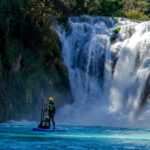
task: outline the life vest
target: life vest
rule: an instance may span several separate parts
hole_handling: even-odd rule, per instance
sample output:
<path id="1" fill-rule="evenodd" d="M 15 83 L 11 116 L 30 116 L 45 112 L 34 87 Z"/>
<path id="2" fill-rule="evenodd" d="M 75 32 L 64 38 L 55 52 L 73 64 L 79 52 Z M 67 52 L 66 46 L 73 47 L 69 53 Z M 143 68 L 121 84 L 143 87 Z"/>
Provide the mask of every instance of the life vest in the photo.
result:
<path id="1" fill-rule="evenodd" d="M 54 103 L 52 104 L 51 102 L 49 105 L 49 111 L 51 111 L 51 112 L 55 111 L 55 107 Z"/>

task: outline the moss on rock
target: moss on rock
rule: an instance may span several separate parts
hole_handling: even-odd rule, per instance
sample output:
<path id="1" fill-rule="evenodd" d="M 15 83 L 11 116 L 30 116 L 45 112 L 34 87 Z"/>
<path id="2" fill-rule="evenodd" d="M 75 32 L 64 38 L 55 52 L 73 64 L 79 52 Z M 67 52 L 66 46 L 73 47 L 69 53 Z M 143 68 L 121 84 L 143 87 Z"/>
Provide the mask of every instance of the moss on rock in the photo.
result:
<path id="1" fill-rule="evenodd" d="M 35 5 L 28 3 L 25 0 L 17 1 L 6 0 L 5 3 L 0 3 L 0 7 L 5 11 L 0 11 L 0 49 L 1 47 L 0 56 L 0 111 L 1 115 L 0 118 L 0 122 L 2 122 L 11 119 L 19 119 L 23 118 L 32 119 L 38 119 L 36 115 L 40 113 L 40 105 L 42 97 L 46 98 L 50 95 L 56 97 L 59 106 L 63 104 L 61 100 L 64 99 L 66 104 L 69 100 L 65 97 L 70 97 L 70 86 L 66 67 L 62 64 L 61 51 L 61 45 L 58 36 L 54 30 L 49 23 L 49 18 L 45 17 L 43 11 L 43 5 L 38 3 Z"/>

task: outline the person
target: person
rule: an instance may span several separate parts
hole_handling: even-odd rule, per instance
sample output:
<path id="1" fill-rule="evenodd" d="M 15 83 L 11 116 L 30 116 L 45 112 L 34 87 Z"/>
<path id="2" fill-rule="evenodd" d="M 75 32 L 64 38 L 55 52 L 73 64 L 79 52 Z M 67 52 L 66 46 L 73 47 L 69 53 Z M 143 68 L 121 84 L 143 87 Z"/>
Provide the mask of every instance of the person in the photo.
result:
<path id="1" fill-rule="evenodd" d="M 42 121 L 40 123 L 38 127 L 39 128 L 45 129 L 49 129 L 50 127 L 49 116 L 48 115 L 44 117 L 46 118 Z"/>
<path id="2" fill-rule="evenodd" d="M 55 129 L 55 122 L 54 118 L 56 110 L 55 107 L 54 98 L 53 97 L 49 97 L 48 100 L 49 101 L 48 108 L 49 124 L 50 127 L 51 122 L 52 120 L 53 125 L 53 129 Z"/>
<path id="3" fill-rule="evenodd" d="M 48 115 L 45 117 L 45 121 L 44 124 L 45 122 L 44 127 L 45 129 L 49 129 L 50 127 L 50 122 L 49 121 L 50 119 Z"/>

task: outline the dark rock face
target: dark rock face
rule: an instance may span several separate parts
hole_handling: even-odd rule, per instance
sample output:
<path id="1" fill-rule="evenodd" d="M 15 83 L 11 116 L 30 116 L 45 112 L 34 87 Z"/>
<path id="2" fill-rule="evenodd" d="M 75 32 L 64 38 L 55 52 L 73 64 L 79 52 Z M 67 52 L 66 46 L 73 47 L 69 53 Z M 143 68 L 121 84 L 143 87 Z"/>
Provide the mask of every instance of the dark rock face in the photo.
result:
<path id="1" fill-rule="evenodd" d="M 143 90 L 141 94 L 141 98 L 140 96 L 141 100 L 140 107 L 144 106 L 148 101 L 150 94 L 150 73 L 143 88 Z"/>
<path id="2" fill-rule="evenodd" d="M 38 115 L 40 114 L 40 108 L 41 100 L 44 96 L 45 101 L 50 96 L 55 96 L 58 107 L 63 105 L 65 103 L 69 102 L 70 92 L 70 86 L 68 78 L 68 72 L 66 67 L 62 64 L 61 60 L 62 60 L 60 51 L 61 47 L 59 39 L 56 33 L 50 25 L 49 23 L 49 19 L 46 20 L 45 15 L 36 17 L 40 14 L 35 13 L 42 11 L 42 6 L 37 7 L 39 11 L 37 10 L 33 13 L 34 8 L 31 8 L 32 4 L 31 6 L 23 1 L 21 2 L 10 1 L 10 3 L 6 3 L 0 4 L 2 9 L 0 13 L 0 79 L 0 123 L 12 119 L 38 119 Z"/>

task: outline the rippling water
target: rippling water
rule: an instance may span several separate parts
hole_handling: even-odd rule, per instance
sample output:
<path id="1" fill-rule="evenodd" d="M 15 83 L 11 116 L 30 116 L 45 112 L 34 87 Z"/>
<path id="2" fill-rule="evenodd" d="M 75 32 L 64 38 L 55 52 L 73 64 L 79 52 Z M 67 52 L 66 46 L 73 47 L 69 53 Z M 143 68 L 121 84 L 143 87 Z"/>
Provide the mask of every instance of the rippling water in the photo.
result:
<path id="1" fill-rule="evenodd" d="M 72 126 L 58 126 L 57 129 L 63 129 L 66 131 L 60 132 L 42 132 L 32 131 L 32 128 L 36 126 L 35 124 L 15 124 L 9 123 L 11 124 L 0 124 L 0 149 L 4 150 L 13 149 L 21 149 L 34 150 L 41 149 L 46 150 L 44 149 L 55 150 L 64 150 L 62 149 L 69 150 L 96 150 L 100 149 L 105 150 L 128 150 L 132 149 L 141 150 L 141 149 L 148 150 L 150 149 L 150 129 L 138 129 L 118 128 L 98 127 L 94 127 Z"/>

